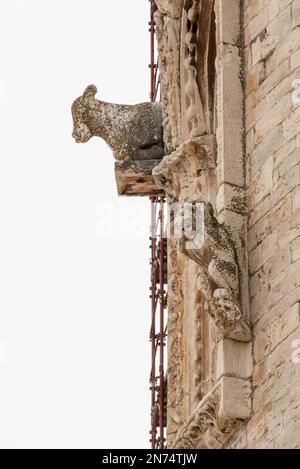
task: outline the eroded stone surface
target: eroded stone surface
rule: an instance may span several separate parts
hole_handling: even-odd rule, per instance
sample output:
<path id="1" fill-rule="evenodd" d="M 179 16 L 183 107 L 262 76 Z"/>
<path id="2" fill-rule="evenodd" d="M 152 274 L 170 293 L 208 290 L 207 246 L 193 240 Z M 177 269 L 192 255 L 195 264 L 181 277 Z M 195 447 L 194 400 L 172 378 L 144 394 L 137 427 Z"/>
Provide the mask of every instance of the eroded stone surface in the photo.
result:
<path id="1" fill-rule="evenodd" d="M 217 326 L 225 337 L 246 342 L 251 340 L 250 324 L 244 319 L 239 300 L 239 275 L 234 244 L 226 228 L 218 222 L 214 215 L 213 207 L 210 203 L 202 202 L 203 212 L 202 232 L 200 237 L 196 234 L 187 238 L 184 234 L 181 242 L 182 250 L 187 257 L 195 261 L 199 266 L 199 270 L 197 274 L 197 287 L 204 295 L 209 305 L 209 310 L 213 317 Z M 188 215 L 188 219 L 184 221 L 184 227 L 190 234 L 192 231 L 192 227 L 196 222 L 193 216 Z M 184 208 L 178 215 L 180 225 L 181 219 L 185 217 Z M 198 202 L 192 202 L 196 209 Z"/>
<path id="2" fill-rule="evenodd" d="M 73 132 L 73 136 L 77 143 L 86 143 L 92 136 L 102 137 L 113 151 L 114 156 L 117 161 L 132 160 L 146 160 L 161 159 L 164 153 L 163 144 L 162 113 L 160 103 L 143 103 L 135 105 L 125 105 L 113 104 L 97 100 L 95 97 L 97 89 L 94 85 L 90 85 L 86 89 L 81 97 L 77 98 L 72 105 L 72 112 L 74 127 Z"/>
<path id="3" fill-rule="evenodd" d="M 118 195 L 135 196 L 153 196 L 163 194 L 163 190 L 159 189 L 153 177 L 152 173 L 153 169 L 157 166 L 158 160 L 126 160 L 124 161 L 115 163 L 115 177 L 117 185 Z"/>
<path id="4" fill-rule="evenodd" d="M 164 135 L 166 155 L 152 173 L 157 185 L 166 192 L 169 202 L 204 204 L 204 241 L 199 243 L 198 235 L 192 240 L 170 238 L 169 261 L 173 267 L 169 272 L 169 291 L 168 296 L 170 320 L 169 334 L 168 431 L 169 446 L 190 447 L 200 444 L 206 437 L 207 428 L 202 423 L 202 416 L 196 412 L 199 401 L 206 402 L 206 398 L 222 378 L 216 373 L 217 359 L 222 350 L 217 345 L 221 337 L 236 341 L 250 341 L 247 250 L 246 245 L 247 210 L 245 200 L 245 176 L 243 134 L 243 98 L 240 45 L 240 9 L 236 2 L 230 15 L 226 8 L 231 2 L 199 0 L 187 0 L 175 2 L 160 0 L 158 4 L 159 11 L 156 17 L 164 124 Z M 234 417 L 236 411 L 238 420 L 248 417 L 251 407 L 250 392 L 244 392 L 243 386 L 237 387 L 237 402 L 241 402 L 239 408 L 222 401 L 228 394 L 221 392 L 219 408 L 227 409 L 231 406 L 229 427 L 233 429 L 232 437 L 237 426 Z M 228 440 L 209 435 L 209 442 L 202 447 L 222 447 Z M 249 361 L 252 347 L 240 347 L 239 362 Z M 233 369 L 237 370 L 237 376 L 233 377 L 240 383 L 243 378 L 239 363 L 232 362 Z M 222 424 L 218 411 L 213 426 L 216 432 Z M 173 12 L 171 6 L 182 7 L 182 11 Z M 176 225 L 176 216 L 172 223 Z M 229 368 L 225 362 L 224 369 Z"/>

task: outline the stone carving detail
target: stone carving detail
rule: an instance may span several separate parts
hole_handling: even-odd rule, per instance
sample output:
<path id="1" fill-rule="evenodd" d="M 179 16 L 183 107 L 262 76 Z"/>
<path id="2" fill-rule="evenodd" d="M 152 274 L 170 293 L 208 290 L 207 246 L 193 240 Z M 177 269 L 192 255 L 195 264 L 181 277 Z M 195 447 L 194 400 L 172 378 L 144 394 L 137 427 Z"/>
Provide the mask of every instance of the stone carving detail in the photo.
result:
<path id="1" fill-rule="evenodd" d="M 215 26 L 213 8 L 214 0 L 181 0 L 177 1 L 159 0 L 157 4 L 159 11 L 156 16 L 159 63 L 161 74 L 161 86 L 164 117 L 164 137 L 167 152 L 174 150 L 183 141 L 192 137 L 210 134 L 214 131 L 214 115 L 215 69 L 214 65 L 216 54 L 215 37 L 214 30 Z"/>
<path id="2" fill-rule="evenodd" d="M 153 175 L 159 187 L 165 190 L 171 200 L 180 201 L 188 200 L 196 194 L 201 194 L 201 200 L 212 200 L 216 197 L 214 191 L 216 187 L 215 178 L 216 156 L 216 143 L 214 135 L 206 135 L 204 136 L 192 139 L 185 142 L 175 151 L 169 155 L 165 156 L 163 160 L 156 167 L 153 171 Z"/>
<path id="3" fill-rule="evenodd" d="M 184 395 L 183 382 L 183 368 L 184 352 L 183 341 L 184 337 L 183 332 L 183 295 L 182 274 L 184 267 L 184 261 L 183 256 L 178 255 L 177 241 L 171 238 L 168 242 L 168 356 L 173 358 L 168 360 L 168 390 L 172 390 L 168 395 L 167 411 L 168 419 L 168 433 L 175 433 L 180 425 L 184 423 L 184 418 L 182 411 Z"/>
<path id="4" fill-rule="evenodd" d="M 180 41 L 180 20 L 167 17 L 158 12 L 156 15 L 156 34 L 158 45 L 159 69 L 160 67 L 161 92 L 164 115 L 164 120 L 163 124 L 164 130 L 164 142 L 167 153 L 177 147 L 181 138 L 181 124 L 178 115 L 180 115 L 180 87 L 179 83 Z"/>
<path id="5" fill-rule="evenodd" d="M 219 328 L 226 337 L 249 342 L 251 336 L 249 326 L 244 320 L 239 301 L 240 292 L 239 271 L 236 256 L 234 242 L 225 227 L 218 222 L 214 215 L 214 211 L 211 201 L 215 200 L 213 189 L 216 185 L 215 180 L 215 149 L 213 136 L 204 136 L 195 138 L 181 145 L 176 151 L 165 157 L 159 165 L 153 170 L 153 175 L 159 187 L 163 188 L 171 199 L 182 203 L 188 201 L 196 205 L 202 203 L 204 209 L 203 228 L 204 226 L 203 241 L 196 232 L 194 240 L 181 239 L 182 252 L 199 265 L 198 288 L 204 295 L 209 305 L 209 310 Z M 185 221 L 185 226 L 196 224 L 193 218 Z M 182 224 L 181 218 L 185 213 L 177 214 L 177 223 Z"/>
<path id="6" fill-rule="evenodd" d="M 181 75 L 180 79 L 182 84 L 182 109 L 183 133 L 184 139 L 203 134 L 209 134 L 214 132 L 214 127 L 215 73 L 216 46 L 215 39 L 214 0 L 185 0 L 184 5 L 182 18 L 181 41 Z"/>
<path id="7" fill-rule="evenodd" d="M 172 18 L 176 18 L 181 17 L 184 0 L 156 0 L 156 4 L 159 9 L 163 14 L 167 15 Z"/>
<path id="8" fill-rule="evenodd" d="M 200 403 L 197 408 L 179 430 L 170 448 L 185 449 L 216 449 L 223 448 L 232 435 L 237 429 L 242 421 L 238 419 L 222 419 L 219 415 L 219 409 L 221 397 L 221 386 L 217 385 Z"/>
<path id="9" fill-rule="evenodd" d="M 164 126 L 165 156 L 152 172 L 155 182 L 168 195 L 168 201 L 183 205 L 187 203 L 193 208 L 192 215 L 196 213 L 197 204 L 202 206 L 202 232 L 176 239 L 171 229 L 172 254 L 180 266 L 170 278 L 169 303 L 169 352 L 168 363 L 170 374 L 168 400 L 168 445 L 175 448 L 219 448 L 225 446 L 242 421 L 248 417 L 251 410 L 250 383 L 238 372 L 221 374 L 217 364 L 221 363 L 219 341 L 240 343 L 238 361 L 249 360 L 251 335 L 249 322 L 248 271 L 245 245 L 247 224 L 243 201 L 244 193 L 244 174 L 242 165 L 234 162 L 243 160 L 243 149 L 238 145 L 234 150 L 230 144 L 230 132 L 223 133 L 225 119 L 242 131 L 243 119 L 240 113 L 227 113 L 231 108 L 222 87 L 225 81 L 230 89 L 230 77 L 234 77 L 236 100 L 233 96 L 231 102 L 240 102 L 240 67 L 234 68 L 230 74 L 231 61 L 228 55 L 225 61 L 220 32 L 227 38 L 232 32 L 232 25 L 223 2 L 212 0 L 157 0 L 158 11 L 156 17 Z M 237 55 L 239 47 L 240 6 L 232 12 L 236 27 L 235 36 Z M 181 225 L 184 212 L 180 211 L 173 222 Z M 196 222 L 192 216 L 188 221 L 187 232 L 191 231 Z M 224 383 L 227 379 L 232 381 L 226 392 Z M 234 357 L 231 370 L 237 370 Z M 232 153 L 238 155 L 236 159 L 232 159 Z M 218 139 L 218 151 L 216 143 L 216 134 Z"/>
<path id="10" fill-rule="evenodd" d="M 202 223 L 202 229 L 189 236 L 193 231 L 193 227 L 196 223 L 196 208 L 199 207 L 199 201 L 191 203 L 193 209 L 188 211 L 183 207 L 177 216 L 178 222 L 189 235 L 188 239 L 184 232 L 181 240 L 182 250 L 186 256 L 195 261 L 199 266 L 197 285 L 198 289 L 204 294 L 209 306 L 209 311 L 223 335 L 229 338 L 248 342 L 251 338 L 250 327 L 243 317 L 239 301 L 239 271 L 236 259 L 234 244 L 229 233 L 223 225 L 219 223 L 215 217 L 212 205 L 205 201 L 201 203 L 203 216 Z"/>
<path id="11" fill-rule="evenodd" d="M 195 288 L 197 292 L 195 296 L 195 308 L 194 306 L 195 313 L 194 317 L 195 333 L 194 345 L 193 366 L 194 402 L 199 402 L 209 390 L 211 387 L 212 380 L 211 359 L 211 353 L 204 353 L 205 350 L 212 352 L 211 348 L 212 344 L 211 341 L 210 318 L 208 307 L 208 303 L 202 292 L 198 290 L 197 281 L 197 276 L 195 279 Z"/>
<path id="12" fill-rule="evenodd" d="M 97 89 L 94 85 L 90 85 L 86 89 L 81 97 L 77 98 L 72 105 L 72 112 L 74 127 L 72 135 L 78 143 L 86 143 L 91 137 L 96 136 L 103 138 L 112 150 L 117 161 L 132 160 L 148 160 L 161 159 L 164 153 L 163 142 L 162 112 L 160 103 L 143 103 L 135 105 L 125 105 L 113 104 L 97 100 L 95 97 Z"/>
<path id="13" fill-rule="evenodd" d="M 200 2 L 197 0 L 192 1 L 186 0 L 184 6 L 183 25 L 182 30 L 183 42 L 182 40 L 184 66 L 182 72 L 183 82 L 185 83 L 183 97 L 184 102 L 183 107 L 185 110 L 185 121 L 187 129 L 187 135 L 194 137 L 205 133 L 203 110 L 200 97 L 200 93 L 197 81 L 197 70 L 196 66 L 197 62 L 197 45 L 199 21 L 199 14 Z"/>

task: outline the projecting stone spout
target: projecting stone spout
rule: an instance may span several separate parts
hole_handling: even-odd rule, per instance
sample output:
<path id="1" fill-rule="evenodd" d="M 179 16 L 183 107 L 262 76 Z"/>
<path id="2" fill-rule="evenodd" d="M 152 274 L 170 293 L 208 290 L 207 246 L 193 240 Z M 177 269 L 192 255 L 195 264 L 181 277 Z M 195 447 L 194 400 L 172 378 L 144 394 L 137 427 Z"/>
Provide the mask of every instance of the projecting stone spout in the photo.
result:
<path id="1" fill-rule="evenodd" d="M 87 87 L 82 96 L 75 100 L 72 106 L 72 114 L 74 127 L 72 137 L 79 143 L 84 143 L 94 136 L 100 137 L 105 140 L 111 149 L 117 162 L 131 161 L 160 160 L 163 156 L 163 138 L 162 111 L 160 103 L 144 103 L 133 105 L 125 105 L 113 104 L 98 100 L 95 97 L 97 90 L 96 86 L 92 85 Z"/>

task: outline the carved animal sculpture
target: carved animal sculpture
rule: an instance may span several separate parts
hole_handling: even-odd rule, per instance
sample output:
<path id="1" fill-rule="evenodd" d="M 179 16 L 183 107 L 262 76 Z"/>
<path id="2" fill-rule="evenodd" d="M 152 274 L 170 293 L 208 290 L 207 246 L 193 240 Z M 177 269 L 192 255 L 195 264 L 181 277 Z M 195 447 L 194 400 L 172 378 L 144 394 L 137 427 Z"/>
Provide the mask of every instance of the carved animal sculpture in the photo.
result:
<path id="1" fill-rule="evenodd" d="M 186 244 L 191 240 L 184 235 L 184 244 L 183 249 L 187 255 L 200 265 L 204 269 L 212 283 L 209 289 L 206 293 L 208 298 L 211 297 L 216 289 L 225 289 L 231 292 L 233 296 L 237 295 L 239 284 L 238 268 L 235 261 L 235 253 L 230 236 L 224 227 L 220 225 L 214 216 L 212 205 L 207 202 L 202 202 L 203 212 L 203 244 L 194 247 Z M 184 230 L 188 233 L 193 233 L 193 223 L 195 226 L 195 211 L 188 210 L 183 213 L 184 221 Z M 197 202 L 190 204 L 195 209 Z M 193 237 L 198 236 L 195 232 Z"/>
<path id="2" fill-rule="evenodd" d="M 79 143 L 84 143 L 94 136 L 100 137 L 105 140 L 113 152 L 115 159 L 119 161 L 129 160 L 127 159 L 136 160 L 161 159 L 164 153 L 163 142 L 162 111 L 160 103 L 143 103 L 135 105 L 125 105 L 113 104 L 98 100 L 95 97 L 97 89 L 94 85 L 90 85 L 86 89 L 81 97 L 77 98 L 72 105 L 72 112 L 74 127 L 72 137 Z"/>
<path id="3" fill-rule="evenodd" d="M 203 219 L 202 232 L 199 238 L 199 230 L 193 229 L 196 225 L 195 214 L 195 208 L 199 202 L 192 203 L 193 210 L 187 210 L 182 207 L 174 222 L 184 227 L 184 231 L 183 236 L 180 241 L 182 250 L 185 255 L 196 262 L 200 266 L 197 279 L 198 288 L 204 295 L 210 307 L 210 311 L 213 316 L 218 327 L 225 331 L 227 335 L 243 340 L 248 340 L 249 334 L 249 327 L 242 317 L 242 314 L 239 302 L 239 275 L 234 246 L 230 235 L 223 225 L 219 224 L 215 217 L 212 205 L 207 202 L 202 202 L 203 209 Z M 179 229 L 177 224 L 177 234 Z M 187 232 L 190 236 L 185 236 Z"/>

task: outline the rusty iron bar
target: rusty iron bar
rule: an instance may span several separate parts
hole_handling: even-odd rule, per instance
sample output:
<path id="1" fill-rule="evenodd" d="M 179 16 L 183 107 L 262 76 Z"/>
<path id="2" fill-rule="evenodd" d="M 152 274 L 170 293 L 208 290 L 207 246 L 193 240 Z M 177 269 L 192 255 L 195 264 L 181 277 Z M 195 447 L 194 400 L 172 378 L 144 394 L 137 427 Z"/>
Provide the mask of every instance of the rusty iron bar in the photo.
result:
<path id="1" fill-rule="evenodd" d="M 164 293 L 165 295 L 164 286 L 164 221 L 164 201 L 162 197 L 160 199 L 160 248 L 159 252 L 160 262 L 159 266 L 160 270 L 160 274 L 159 278 L 160 282 L 160 345 L 160 355 L 159 376 L 160 374 L 159 383 L 160 390 L 159 393 L 159 417 L 160 439 L 161 447 L 164 447 L 164 435 L 165 431 L 164 426 L 164 363 L 164 342 L 165 336 L 164 331 L 165 327 L 164 322 Z"/>
<path id="2" fill-rule="evenodd" d="M 151 308 L 151 326 L 150 331 L 151 353 L 150 388 L 151 392 L 151 428 L 150 433 L 151 437 L 150 441 L 152 449 L 162 449 L 166 447 L 166 408 L 165 401 L 166 391 L 164 363 L 164 358 L 167 333 L 167 329 L 165 313 L 166 303 L 167 265 L 167 245 L 164 230 L 164 219 L 165 197 L 162 196 L 158 197 L 151 197 L 151 234 L 150 238 L 151 260 L 151 284 L 150 288 Z M 150 100 L 154 103 L 157 99 L 160 86 L 160 79 L 158 65 L 155 54 L 155 21 L 154 17 L 157 7 L 154 0 L 150 0 L 150 20 L 149 24 L 150 28 Z"/>
<path id="3" fill-rule="evenodd" d="M 150 379 L 151 401 L 151 421 L 150 440 L 152 449 L 160 449 L 165 448 L 166 442 L 166 408 L 165 401 L 166 391 L 164 362 L 167 331 L 165 310 L 166 306 L 167 266 L 167 247 L 164 224 L 165 224 L 165 197 L 160 196 L 158 197 L 151 197 L 151 234 L 150 238 L 151 258 L 151 322 L 150 336 L 151 346 L 151 366 Z"/>
<path id="4" fill-rule="evenodd" d="M 151 445 L 152 449 L 156 449 L 156 398 L 155 391 L 156 387 L 155 364 L 156 349 L 155 328 L 155 314 L 157 301 L 156 300 L 156 289 L 154 289 L 154 281 L 153 276 L 155 276 L 155 271 L 153 271 L 155 260 L 155 239 L 151 234 L 151 275 L 151 297 L 152 320 L 150 332 L 150 338 L 152 350 L 151 355 L 151 360 L 152 364 L 150 378 L 151 402 Z M 153 230 L 155 213 L 155 207 L 151 212 L 151 231 Z"/>
<path id="5" fill-rule="evenodd" d="M 152 102 L 156 101 L 158 93 L 160 81 L 158 66 L 155 57 L 155 21 L 154 17 L 156 10 L 157 12 L 157 7 L 154 0 L 150 0 L 150 20 L 149 24 L 150 28 L 150 66 L 149 64 L 150 72 L 150 99 Z"/>

